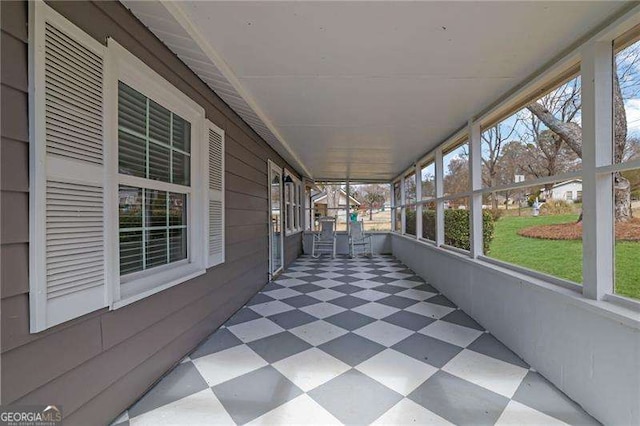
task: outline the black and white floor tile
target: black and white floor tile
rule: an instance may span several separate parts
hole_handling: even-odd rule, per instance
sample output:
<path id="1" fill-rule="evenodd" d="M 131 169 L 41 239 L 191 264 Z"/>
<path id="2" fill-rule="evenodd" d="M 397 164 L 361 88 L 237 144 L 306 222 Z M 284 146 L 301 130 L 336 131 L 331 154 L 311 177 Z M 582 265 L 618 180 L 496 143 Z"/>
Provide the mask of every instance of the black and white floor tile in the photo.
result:
<path id="1" fill-rule="evenodd" d="M 446 298 L 392 256 L 370 258 L 339 259 L 301 257 L 236 314 L 114 423 L 135 425 L 290 424 L 539 424 L 598 424 L 588 414 Z"/>

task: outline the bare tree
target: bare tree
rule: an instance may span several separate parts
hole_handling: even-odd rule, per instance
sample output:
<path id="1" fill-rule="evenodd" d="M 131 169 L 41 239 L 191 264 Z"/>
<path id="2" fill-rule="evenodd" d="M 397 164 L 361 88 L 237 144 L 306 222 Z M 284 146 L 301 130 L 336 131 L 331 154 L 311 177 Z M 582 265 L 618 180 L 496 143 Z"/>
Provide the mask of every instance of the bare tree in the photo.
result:
<path id="1" fill-rule="evenodd" d="M 373 220 L 373 210 L 383 206 L 387 199 L 389 190 L 388 185 L 376 184 L 366 184 L 360 186 L 352 195 L 359 201 L 364 204 L 369 211 L 369 221 Z"/>
<path id="2" fill-rule="evenodd" d="M 567 92 L 564 85 L 561 89 L 554 91 L 537 101 L 527 105 L 527 109 L 536 117 L 552 132 L 554 138 L 558 138 L 568 146 L 578 157 L 582 158 L 582 128 L 574 119 L 581 103 L 578 89 Z M 614 66 L 613 98 L 614 120 L 614 162 L 620 162 L 624 153 L 627 140 L 627 126 L 624 100 L 618 78 L 617 67 Z M 615 217 L 617 221 L 628 221 L 631 217 L 630 186 L 629 181 L 617 172 L 614 176 L 615 188 Z M 560 109 L 554 110 L 549 108 L 550 105 L 561 105 Z"/>
<path id="3" fill-rule="evenodd" d="M 327 216 L 337 216 L 337 212 L 340 207 L 339 203 L 340 201 L 340 196 L 342 188 L 341 184 L 328 183 L 323 185 L 321 189 L 327 194 Z"/>
<path id="4" fill-rule="evenodd" d="M 504 174 L 501 168 L 504 158 L 502 152 L 503 148 L 516 132 L 520 119 L 516 117 L 515 122 L 508 124 L 504 122 L 500 123 L 481 133 L 483 155 L 482 156 L 482 179 L 485 186 L 492 187 L 501 184 L 506 184 L 513 181 L 515 175 L 509 176 Z M 495 211 L 498 207 L 498 201 L 495 193 L 491 194 L 492 207 Z"/>

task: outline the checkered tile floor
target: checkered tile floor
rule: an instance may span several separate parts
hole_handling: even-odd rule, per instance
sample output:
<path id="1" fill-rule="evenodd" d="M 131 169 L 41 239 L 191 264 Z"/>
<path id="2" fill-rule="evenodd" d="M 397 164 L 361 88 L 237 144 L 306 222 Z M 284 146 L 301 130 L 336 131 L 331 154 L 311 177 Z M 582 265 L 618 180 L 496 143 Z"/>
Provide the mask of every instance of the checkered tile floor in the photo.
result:
<path id="1" fill-rule="evenodd" d="M 196 350 L 117 420 L 118 424 L 144 425 L 179 424 L 410 424 L 598 424 L 590 416 L 445 297 L 393 257 L 382 256 L 371 259 L 337 259 L 301 257 L 276 280 L 270 283 Z"/>

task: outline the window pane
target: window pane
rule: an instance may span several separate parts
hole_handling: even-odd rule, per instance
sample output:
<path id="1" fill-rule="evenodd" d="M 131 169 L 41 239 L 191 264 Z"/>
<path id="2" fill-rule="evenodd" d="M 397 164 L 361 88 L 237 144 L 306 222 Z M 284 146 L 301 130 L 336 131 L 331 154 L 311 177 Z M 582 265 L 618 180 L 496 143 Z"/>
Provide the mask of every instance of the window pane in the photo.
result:
<path id="1" fill-rule="evenodd" d="M 146 231 L 146 267 L 149 268 L 167 263 L 167 229 L 162 229 L 160 230 L 150 230 Z"/>
<path id="2" fill-rule="evenodd" d="M 120 275 L 123 275 L 143 270 L 142 231 L 140 230 L 136 231 L 120 232 L 119 239 L 119 243 Z"/>
<path id="3" fill-rule="evenodd" d="M 394 209 L 395 220 L 394 225 L 394 231 L 399 232 L 401 232 L 401 209 L 399 208 L 395 208 L 397 209 Z"/>
<path id="4" fill-rule="evenodd" d="M 170 182 L 169 171 L 170 173 L 170 150 L 164 146 L 151 142 L 149 144 L 149 174 L 148 179 L 157 180 L 165 182 Z"/>
<path id="5" fill-rule="evenodd" d="M 582 165 L 581 156 L 582 149 L 581 126 L 581 82 L 579 76 L 560 85 L 545 95 L 533 101 L 527 106 L 482 132 L 481 137 L 482 165 L 482 175 L 483 187 L 493 187 L 580 170 Z M 549 129 L 552 120 L 561 130 L 562 135 Z"/>
<path id="6" fill-rule="evenodd" d="M 443 156 L 443 166 L 444 178 L 443 187 L 444 195 L 451 195 L 470 191 L 470 175 L 468 153 L 468 140 Z"/>
<path id="7" fill-rule="evenodd" d="M 146 227 L 167 227 L 167 198 L 166 200 L 167 193 L 164 191 L 145 189 L 145 208 L 146 214 L 145 223 Z"/>
<path id="8" fill-rule="evenodd" d="M 142 233 L 141 229 L 127 231 L 121 231 L 119 237 L 120 273 L 123 275 L 141 270 L 143 269 Z M 124 186 L 120 186 L 119 191 L 119 230 L 142 228 L 142 189 Z"/>
<path id="9" fill-rule="evenodd" d="M 187 195 L 154 190 L 120 186 L 119 190 L 120 234 L 120 265 L 121 275 L 150 268 L 167 263 L 168 249 L 170 261 L 185 259 L 187 255 Z M 144 224 L 142 218 L 142 198 L 143 190 L 145 199 L 144 210 Z M 168 226 L 181 228 L 168 230 Z"/>
<path id="10" fill-rule="evenodd" d="M 187 230 L 183 228 L 181 229 L 173 229 L 169 230 L 170 234 L 170 239 L 169 243 L 170 247 L 170 262 L 181 260 L 187 258 Z"/>
<path id="11" fill-rule="evenodd" d="M 640 269 L 637 264 L 640 257 L 640 169 L 621 172 L 618 176 L 614 175 L 614 181 L 624 179 L 629 183 L 629 197 L 622 201 L 623 197 L 619 196 L 620 202 L 618 208 L 628 208 L 631 217 L 627 219 L 619 219 L 615 223 L 615 293 L 624 296 L 640 299 Z"/>
<path id="12" fill-rule="evenodd" d="M 171 113 L 165 108 L 155 102 L 150 100 L 149 103 L 149 137 L 154 140 L 166 145 L 169 146 L 171 142 L 170 138 L 171 120 Z"/>
<path id="13" fill-rule="evenodd" d="M 312 204 L 314 211 L 314 222 L 318 230 L 319 218 L 327 216 L 336 218 L 336 229 L 340 231 L 346 231 L 347 215 L 347 207 L 346 184 L 342 183 L 326 182 L 317 183 L 318 191 L 313 191 L 312 196 Z M 354 207 L 358 204 L 351 198 L 349 202 L 350 207 Z"/>
<path id="14" fill-rule="evenodd" d="M 118 104 L 118 126 L 123 127 L 139 134 L 142 136 L 146 135 L 146 97 L 123 83 L 119 81 Z"/>
<path id="15" fill-rule="evenodd" d="M 119 229 L 134 228 L 138 228 L 142 227 L 142 191 L 140 188 L 136 188 L 124 186 L 119 186 Z"/>
<path id="16" fill-rule="evenodd" d="M 120 82 L 119 87 L 119 107 L 118 111 L 119 123 L 119 173 L 183 185 L 190 185 L 190 123 L 136 91 Z"/>
<path id="17" fill-rule="evenodd" d="M 400 206 L 401 204 L 401 191 L 400 182 L 395 182 L 393 186 L 394 190 L 394 207 Z"/>
<path id="18" fill-rule="evenodd" d="M 436 228 L 437 224 L 436 217 L 436 203 L 437 202 L 434 201 L 423 204 L 422 211 L 422 237 L 429 240 L 434 241 L 436 240 Z"/>
<path id="19" fill-rule="evenodd" d="M 416 206 L 412 205 L 405 208 L 405 234 L 416 236 Z"/>
<path id="20" fill-rule="evenodd" d="M 173 151 L 173 172 L 172 183 L 188 186 L 190 185 L 190 156 L 188 156 L 176 151 Z"/>
<path id="21" fill-rule="evenodd" d="M 405 204 L 410 204 L 416 202 L 416 185 L 415 172 L 405 178 Z"/>
<path id="22" fill-rule="evenodd" d="M 187 197 L 186 194 L 169 193 L 169 226 L 181 226 L 187 224 L 187 205 L 186 201 Z"/>
<path id="23" fill-rule="evenodd" d="M 190 131 L 190 123 L 186 121 L 178 116 L 174 114 L 173 117 L 173 139 L 172 146 L 185 152 L 190 153 L 190 140 L 191 136 Z"/>
<path id="24" fill-rule="evenodd" d="M 444 208 L 444 244 L 464 250 L 470 250 L 470 224 L 469 197 L 463 197 L 458 199 L 445 201 Z"/>
<path id="25" fill-rule="evenodd" d="M 435 197 L 435 165 L 432 161 L 426 165 L 424 165 L 421 171 L 421 182 L 422 188 L 421 188 L 423 200 Z"/>
<path id="26" fill-rule="evenodd" d="M 639 65 L 640 59 L 640 41 L 636 41 L 615 54 L 614 94 L 614 163 L 620 163 L 640 159 L 640 69 Z"/>
<path id="27" fill-rule="evenodd" d="M 292 195 L 293 183 L 286 183 L 285 186 L 285 225 L 287 230 L 290 231 L 292 228 L 292 217 L 293 213 L 292 202 Z"/>
<path id="28" fill-rule="evenodd" d="M 131 135 L 121 130 L 118 133 L 119 142 L 118 140 L 119 173 L 129 175 L 140 177 L 146 177 L 146 144 L 144 139 Z"/>
<path id="29" fill-rule="evenodd" d="M 293 201 L 294 205 L 293 212 L 293 225 L 294 229 L 298 229 L 299 227 L 299 198 L 300 186 L 295 184 L 294 183 L 293 192 Z"/>
<path id="30" fill-rule="evenodd" d="M 575 200 L 568 202 L 563 199 L 545 198 L 545 194 L 554 193 L 554 188 L 564 194 L 566 190 L 562 187 L 576 186 L 577 182 L 560 182 L 540 187 L 532 187 L 488 194 L 483 201 L 483 230 L 485 255 L 489 257 L 533 270 L 578 283 L 582 283 L 582 224 L 577 222 L 581 212 L 581 204 Z M 497 209 L 489 208 L 493 204 L 497 204 Z"/>

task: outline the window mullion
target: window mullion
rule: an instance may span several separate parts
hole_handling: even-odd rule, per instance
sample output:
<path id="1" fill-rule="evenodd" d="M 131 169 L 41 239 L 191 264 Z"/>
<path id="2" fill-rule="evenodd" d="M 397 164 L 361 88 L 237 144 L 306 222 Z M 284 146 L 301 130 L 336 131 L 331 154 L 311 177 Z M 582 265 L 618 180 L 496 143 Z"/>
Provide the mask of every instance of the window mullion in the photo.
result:
<path id="1" fill-rule="evenodd" d="M 173 157 L 174 153 L 173 146 L 173 114 L 174 113 L 170 112 L 170 133 L 169 137 L 170 137 L 169 143 L 170 141 L 169 158 L 170 163 L 169 166 L 169 182 L 173 184 Z"/>
<path id="2" fill-rule="evenodd" d="M 582 52 L 582 107 L 583 143 L 583 293 L 588 299 L 601 300 L 605 295 L 613 292 L 614 237 L 613 232 L 613 180 L 611 174 L 597 174 L 597 167 L 607 166 L 611 164 L 613 156 L 613 56 L 612 43 L 604 41 L 589 44 Z"/>
<path id="3" fill-rule="evenodd" d="M 483 254 L 483 223 L 482 200 L 482 193 L 473 191 L 482 190 L 482 163 L 481 132 L 479 123 L 470 120 L 468 125 L 469 129 L 469 134 L 471 189 L 472 193 L 470 201 L 470 247 L 471 256 L 475 258 Z"/>
<path id="4" fill-rule="evenodd" d="M 165 210 L 166 208 L 165 215 L 166 235 L 167 263 L 170 263 L 169 255 L 170 251 L 170 233 L 169 229 L 170 225 L 170 216 L 169 212 L 170 202 L 170 193 L 166 191 L 165 202 Z"/>
<path id="5" fill-rule="evenodd" d="M 436 201 L 436 245 L 440 246 L 444 244 L 444 203 L 441 197 L 443 196 L 443 180 L 444 176 L 443 169 L 443 156 L 442 147 L 437 147 L 435 154 L 435 186 L 437 203 Z"/>
<path id="6" fill-rule="evenodd" d="M 142 197 L 142 254 L 142 260 L 143 270 L 146 270 L 146 189 L 141 187 Z"/>
<path id="7" fill-rule="evenodd" d="M 406 201 L 405 192 L 405 180 L 403 176 L 400 180 L 400 192 L 401 198 L 400 202 L 401 206 L 401 234 L 405 235 L 406 218 L 406 214 L 405 199 Z"/>
<path id="8" fill-rule="evenodd" d="M 418 239 L 422 238 L 423 234 L 422 225 L 423 225 L 422 214 L 423 207 L 420 202 L 422 198 L 422 188 L 421 171 L 421 167 L 418 162 L 415 166 L 414 177 L 416 188 L 415 193 L 416 203 L 417 203 L 415 207 L 416 211 L 416 238 Z"/>
<path id="9" fill-rule="evenodd" d="M 149 176 L 149 171 L 150 167 L 149 163 L 150 153 L 149 154 L 150 149 L 149 145 L 150 121 L 150 103 L 149 98 L 146 98 L 146 103 L 145 126 L 145 134 L 146 132 L 145 139 L 145 176 L 148 180 Z"/>

